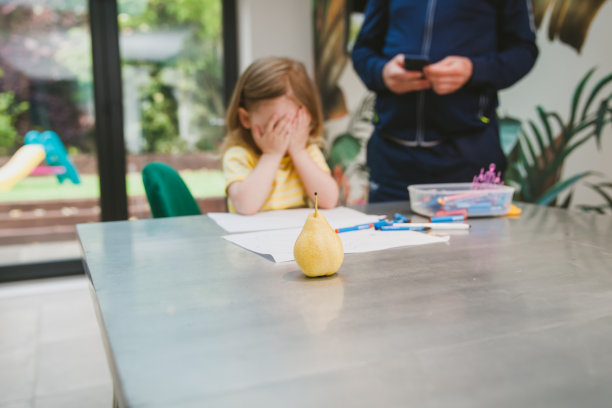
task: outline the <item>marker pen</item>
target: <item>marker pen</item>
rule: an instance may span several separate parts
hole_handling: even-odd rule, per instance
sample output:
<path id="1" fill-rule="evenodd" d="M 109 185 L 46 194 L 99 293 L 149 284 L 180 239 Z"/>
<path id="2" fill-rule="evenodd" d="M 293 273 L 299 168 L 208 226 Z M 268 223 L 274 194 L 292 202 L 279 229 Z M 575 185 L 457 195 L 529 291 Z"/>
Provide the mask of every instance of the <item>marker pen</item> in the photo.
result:
<path id="1" fill-rule="evenodd" d="M 349 227 L 335 229 L 335 232 L 338 233 L 346 232 L 350 231 L 354 231 L 372 228 L 374 224 L 362 224 L 358 225 Z"/>
<path id="2" fill-rule="evenodd" d="M 394 221 L 400 223 L 405 223 L 410 222 L 410 217 L 403 215 L 399 213 L 395 213 L 394 216 Z"/>
<path id="3" fill-rule="evenodd" d="M 459 215 L 467 215 L 467 209 L 456 209 L 454 210 L 437 210 L 435 216 Z"/>
<path id="4" fill-rule="evenodd" d="M 430 222 L 448 222 L 463 221 L 466 219 L 466 215 L 458 214 L 456 215 L 442 216 L 438 216 L 430 217 Z"/>
<path id="5" fill-rule="evenodd" d="M 375 229 L 379 229 L 383 226 L 388 226 L 393 225 L 393 222 L 389 221 L 385 219 L 382 219 L 372 224 Z"/>
<path id="6" fill-rule="evenodd" d="M 468 212 L 485 211 L 490 210 L 492 206 L 492 202 L 479 202 L 475 203 L 466 203 L 464 207 L 462 208 L 466 208 Z"/>
<path id="7" fill-rule="evenodd" d="M 435 222 L 431 223 L 411 223 L 407 225 L 409 225 L 430 228 L 433 230 L 466 230 L 470 229 L 470 224 L 457 222 L 443 223 L 445 222 Z"/>
<path id="8" fill-rule="evenodd" d="M 421 226 L 413 226 L 403 225 L 399 226 L 394 225 L 390 226 L 384 226 L 380 227 L 380 230 L 385 231 L 422 231 L 430 229 L 429 227 Z"/>

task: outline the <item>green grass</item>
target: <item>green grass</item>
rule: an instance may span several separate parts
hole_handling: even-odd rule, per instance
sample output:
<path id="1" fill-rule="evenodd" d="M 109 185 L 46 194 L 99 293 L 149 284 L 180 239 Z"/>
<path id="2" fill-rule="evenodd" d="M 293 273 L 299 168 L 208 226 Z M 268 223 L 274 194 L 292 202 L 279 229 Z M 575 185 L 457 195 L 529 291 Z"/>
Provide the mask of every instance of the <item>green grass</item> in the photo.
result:
<path id="1" fill-rule="evenodd" d="M 54 200 L 99 197 L 99 179 L 97 175 L 81 175 L 81 184 L 74 184 L 68 180 L 60 184 L 55 176 L 31 176 L 21 180 L 9 191 L 0 193 L 0 202 L 33 201 Z M 195 197 L 217 197 L 226 195 L 224 191 L 225 186 L 222 170 L 186 170 L 179 173 Z M 128 195 L 133 196 L 145 195 L 144 187 L 140 173 L 128 173 L 126 180 Z"/>

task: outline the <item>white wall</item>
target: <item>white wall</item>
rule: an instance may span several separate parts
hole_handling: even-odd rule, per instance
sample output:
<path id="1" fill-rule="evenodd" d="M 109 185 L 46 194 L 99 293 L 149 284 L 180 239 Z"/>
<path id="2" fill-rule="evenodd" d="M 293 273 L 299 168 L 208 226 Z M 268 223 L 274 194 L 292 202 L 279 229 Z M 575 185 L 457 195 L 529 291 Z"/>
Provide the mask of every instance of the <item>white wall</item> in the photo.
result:
<path id="1" fill-rule="evenodd" d="M 281 56 L 293 58 L 304 63 L 312 76 L 314 71 L 312 13 L 312 0 L 237 0 L 238 19 L 239 66 L 241 73 L 256 58 L 271 56 Z"/>

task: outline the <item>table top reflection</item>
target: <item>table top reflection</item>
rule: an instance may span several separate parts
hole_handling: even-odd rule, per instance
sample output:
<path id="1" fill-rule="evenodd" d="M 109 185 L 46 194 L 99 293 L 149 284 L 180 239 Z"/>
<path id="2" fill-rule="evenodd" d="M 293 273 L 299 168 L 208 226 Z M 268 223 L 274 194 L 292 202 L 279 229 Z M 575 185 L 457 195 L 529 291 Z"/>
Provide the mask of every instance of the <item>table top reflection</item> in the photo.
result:
<path id="1" fill-rule="evenodd" d="M 206 216 L 85 224 L 77 227 L 114 383 L 117 405 L 133 407 L 245 407 L 379 406 L 390 407 L 604 407 L 612 400 L 612 217 L 518 203 L 524 213 L 518 218 L 502 217 L 470 220 L 470 231 L 451 231 L 450 242 L 347 255 L 338 274 L 328 278 L 306 279 L 294 262 L 277 264 L 219 238 L 226 233 Z M 371 214 L 409 213 L 408 202 L 369 205 L 358 209 Z"/>

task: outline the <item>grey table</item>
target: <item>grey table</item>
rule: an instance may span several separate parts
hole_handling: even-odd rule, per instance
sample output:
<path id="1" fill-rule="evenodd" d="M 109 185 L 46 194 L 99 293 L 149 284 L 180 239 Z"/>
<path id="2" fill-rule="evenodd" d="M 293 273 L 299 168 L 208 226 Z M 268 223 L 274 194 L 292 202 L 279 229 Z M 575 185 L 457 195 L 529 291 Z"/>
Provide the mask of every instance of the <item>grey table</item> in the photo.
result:
<path id="1" fill-rule="evenodd" d="M 611 407 L 612 399 L 612 217 L 521 204 L 524 210 L 520 218 L 471 219 L 472 229 L 468 234 L 452 235 L 449 243 L 347 255 L 337 276 L 311 280 L 304 278 L 294 262 L 277 264 L 219 238 L 225 232 L 205 216 L 78 225 L 78 232 L 114 380 L 116 402 L 119 406 L 144 407 Z M 407 202 L 365 207 L 366 213 L 408 212 Z"/>

